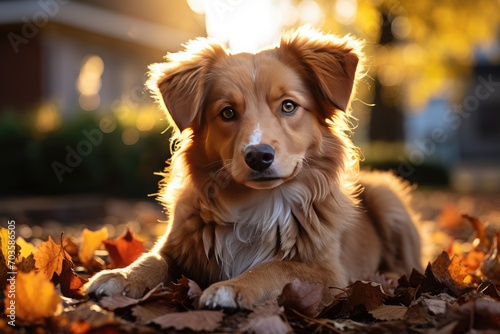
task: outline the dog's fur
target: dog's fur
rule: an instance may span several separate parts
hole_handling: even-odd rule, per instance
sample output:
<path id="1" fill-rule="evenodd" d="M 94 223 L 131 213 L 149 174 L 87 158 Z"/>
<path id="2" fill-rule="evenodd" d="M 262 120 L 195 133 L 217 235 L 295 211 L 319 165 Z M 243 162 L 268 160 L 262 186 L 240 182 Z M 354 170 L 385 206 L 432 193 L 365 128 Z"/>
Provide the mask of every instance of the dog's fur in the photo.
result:
<path id="1" fill-rule="evenodd" d="M 295 279 L 319 282 L 324 286 L 324 303 L 328 302 L 332 296 L 352 280 L 382 270 L 403 274 L 420 267 L 420 241 L 413 217 L 408 208 L 406 186 L 388 173 L 358 173 L 358 153 L 349 138 L 349 105 L 359 69 L 360 52 L 357 43 L 348 38 L 341 39 L 304 28 L 283 36 L 279 46 L 253 54 L 230 54 L 217 43 L 204 39 L 191 42 L 184 52 L 168 55 L 166 63 L 152 65 L 149 85 L 177 128 L 176 150 L 172 157 L 170 169 L 163 182 L 160 198 L 169 214 L 168 231 L 152 250 L 127 268 L 101 272 L 90 281 L 87 292 L 99 296 L 124 294 L 138 299 L 148 289 L 184 274 L 205 288 L 200 300 L 200 307 L 231 307 L 250 308 L 255 304 L 278 296 L 286 284 Z M 254 170 L 246 161 L 248 147 L 268 144 L 274 151 L 273 163 L 264 170 Z"/>

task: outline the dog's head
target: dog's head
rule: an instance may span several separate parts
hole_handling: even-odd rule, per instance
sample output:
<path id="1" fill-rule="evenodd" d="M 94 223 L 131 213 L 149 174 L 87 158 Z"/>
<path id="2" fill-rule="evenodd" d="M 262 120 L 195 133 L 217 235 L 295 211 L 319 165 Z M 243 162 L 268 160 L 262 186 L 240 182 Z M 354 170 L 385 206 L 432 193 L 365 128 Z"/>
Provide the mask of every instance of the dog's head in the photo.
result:
<path id="1" fill-rule="evenodd" d="M 329 125 L 336 114 L 347 112 L 355 81 L 359 54 L 348 38 L 341 39 L 304 28 L 283 36 L 278 46 L 255 54 L 230 54 L 220 45 L 205 39 L 195 41 L 189 44 L 184 52 L 167 55 L 167 62 L 151 66 L 149 86 L 167 111 L 179 131 L 191 131 L 199 168 L 217 167 L 228 171 L 235 182 L 257 189 L 274 188 L 298 175 L 311 154 L 321 152 L 324 133 L 330 131 Z"/>

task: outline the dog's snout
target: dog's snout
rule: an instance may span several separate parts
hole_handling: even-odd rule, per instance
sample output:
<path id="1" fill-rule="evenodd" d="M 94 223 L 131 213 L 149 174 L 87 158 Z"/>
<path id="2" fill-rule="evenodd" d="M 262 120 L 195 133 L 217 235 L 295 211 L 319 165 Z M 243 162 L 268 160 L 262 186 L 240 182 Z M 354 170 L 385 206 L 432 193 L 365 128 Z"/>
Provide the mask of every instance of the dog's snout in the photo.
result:
<path id="1" fill-rule="evenodd" d="M 267 169 L 274 161 L 275 151 L 273 147 L 269 145 L 265 144 L 259 144 L 257 145 L 250 145 L 246 147 L 244 151 L 245 161 L 248 166 L 252 169 L 256 171 L 261 172 Z"/>

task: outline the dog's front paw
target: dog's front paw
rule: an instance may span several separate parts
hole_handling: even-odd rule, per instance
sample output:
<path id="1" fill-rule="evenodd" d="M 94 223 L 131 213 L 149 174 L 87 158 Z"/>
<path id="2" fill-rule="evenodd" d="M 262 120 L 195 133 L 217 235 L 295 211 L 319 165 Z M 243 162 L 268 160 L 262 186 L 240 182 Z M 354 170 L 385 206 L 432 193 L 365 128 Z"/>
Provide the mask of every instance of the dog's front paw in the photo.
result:
<path id="1" fill-rule="evenodd" d="M 226 281 L 222 281 L 214 284 L 205 289 L 202 294 L 199 301 L 199 306 L 202 308 L 219 308 L 242 309 L 252 309 L 255 304 L 261 302 L 260 298 L 256 295 L 255 295 L 250 287 L 244 286 Z"/>
<path id="2" fill-rule="evenodd" d="M 122 295 L 137 299 L 142 297 L 147 288 L 147 286 L 140 280 L 136 278 L 124 269 L 115 269 L 113 270 L 109 270 L 103 271 L 95 275 L 85 286 L 86 294 L 91 297 L 97 300 L 101 299 L 104 296 L 115 296 Z"/>

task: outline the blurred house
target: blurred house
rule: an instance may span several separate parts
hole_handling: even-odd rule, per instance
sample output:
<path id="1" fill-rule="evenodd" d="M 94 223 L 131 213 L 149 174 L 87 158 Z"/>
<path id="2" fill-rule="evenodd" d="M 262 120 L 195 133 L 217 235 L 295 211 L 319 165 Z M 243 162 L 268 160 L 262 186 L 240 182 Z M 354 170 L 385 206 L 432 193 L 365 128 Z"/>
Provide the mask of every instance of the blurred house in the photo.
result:
<path id="1" fill-rule="evenodd" d="M 147 94 L 143 94 L 148 64 L 161 61 L 166 52 L 179 50 L 181 44 L 195 37 L 205 35 L 204 20 L 190 10 L 185 1 L 144 0 L 139 2 L 130 0 L 22 0 L 8 1 L 0 0 L 0 55 L 3 64 L 0 94 L 0 113 L 6 110 L 23 111 L 39 107 L 41 103 L 51 102 L 62 114 L 68 114 L 80 108 L 86 110 L 113 108 L 113 103 L 125 95 L 136 104 L 145 101 Z"/>
<path id="2" fill-rule="evenodd" d="M 466 192 L 479 190 L 484 191 L 500 191 L 500 185 L 500 40 L 491 48 L 488 57 L 481 51 L 476 51 L 476 64 L 471 77 L 462 96 L 458 100 L 452 101 L 442 98 L 432 100 L 424 110 L 407 116 L 405 120 L 405 125 L 407 156 L 406 163 L 416 167 L 423 164 L 431 164 L 445 168 L 449 171 L 450 181 L 453 188 Z"/>

